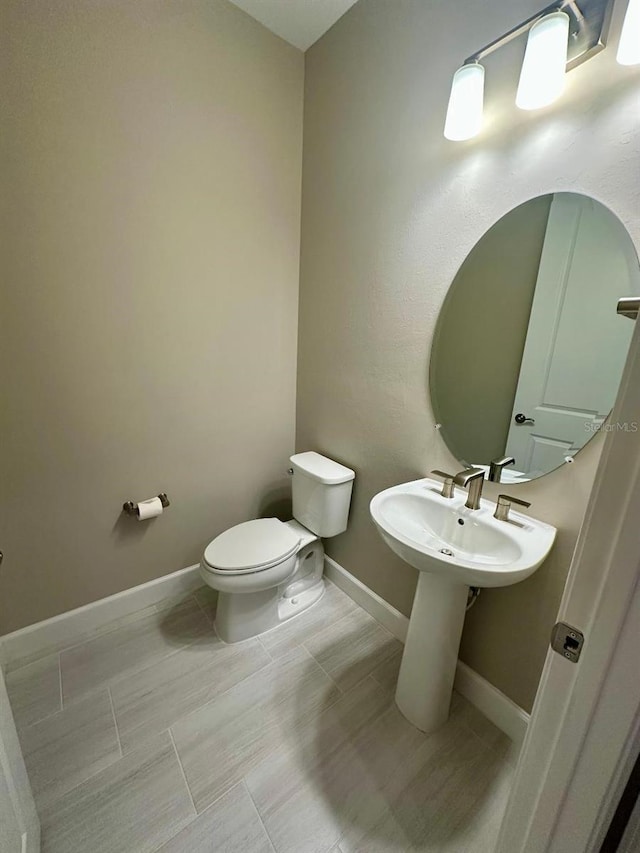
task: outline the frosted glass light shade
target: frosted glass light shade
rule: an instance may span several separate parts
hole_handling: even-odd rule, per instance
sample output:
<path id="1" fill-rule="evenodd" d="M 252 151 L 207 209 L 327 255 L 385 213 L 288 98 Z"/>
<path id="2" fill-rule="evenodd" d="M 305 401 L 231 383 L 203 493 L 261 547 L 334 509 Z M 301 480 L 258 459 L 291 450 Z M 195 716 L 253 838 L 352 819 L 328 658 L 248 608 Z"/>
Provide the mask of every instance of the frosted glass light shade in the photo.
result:
<path id="1" fill-rule="evenodd" d="M 625 16 L 616 58 L 619 64 L 628 66 L 633 65 L 640 64 L 640 0 L 629 0 Z"/>
<path id="2" fill-rule="evenodd" d="M 453 78 L 445 125 L 444 134 L 447 139 L 454 141 L 460 141 L 472 138 L 479 133 L 482 125 L 484 89 L 484 67 L 477 63 L 471 63 L 463 66 L 456 71 Z"/>
<path id="3" fill-rule="evenodd" d="M 523 110 L 533 110 L 549 105 L 561 95 L 564 88 L 568 46 L 569 16 L 564 12 L 555 12 L 546 16 L 532 26 L 529 34 L 516 97 L 516 105 Z"/>

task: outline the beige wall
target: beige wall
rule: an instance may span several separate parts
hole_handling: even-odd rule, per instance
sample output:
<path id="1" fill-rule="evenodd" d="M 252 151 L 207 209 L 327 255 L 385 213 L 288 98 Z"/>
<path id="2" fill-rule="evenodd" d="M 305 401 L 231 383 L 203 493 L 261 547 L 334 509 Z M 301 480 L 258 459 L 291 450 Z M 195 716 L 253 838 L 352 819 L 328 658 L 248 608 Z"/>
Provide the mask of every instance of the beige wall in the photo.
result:
<path id="1" fill-rule="evenodd" d="M 447 289 L 466 255 L 490 225 L 525 199 L 558 190 L 584 192 L 611 206 L 640 244 L 638 72 L 615 65 L 615 50 L 609 49 L 569 75 L 563 100 L 541 113 L 522 113 L 513 104 L 524 43 L 517 41 L 487 60 L 487 129 L 481 138 L 466 144 L 449 143 L 441 135 L 452 73 L 465 57 L 539 8 L 533 0 L 485 2 L 402 0 L 360 0 L 306 56 L 297 447 L 322 451 L 357 469 L 349 531 L 326 544 L 329 554 L 395 606 L 409 614 L 417 573 L 392 555 L 377 536 L 368 515 L 368 501 L 381 488 L 424 475 L 434 467 L 447 469 L 456 465 L 434 427 L 427 384 L 428 357 L 435 323 Z M 464 660 L 525 708 L 530 709 L 599 453 L 601 442 L 594 440 L 572 464 L 518 489 L 522 497 L 532 501 L 532 514 L 559 526 L 557 546 L 543 567 L 530 580 L 509 588 L 484 591 L 468 617 L 461 652 Z M 623 9 L 616 7 L 610 39 L 615 45 Z"/>
<path id="2" fill-rule="evenodd" d="M 458 272 L 443 304 L 434 334 L 429 370 L 429 380 L 434 416 L 441 425 L 442 436 L 454 456 L 469 464 L 488 463 L 505 453 L 513 406 L 552 196 L 548 195 L 530 201 L 510 212 L 491 227 L 469 253 Z"/>
<path id="3" fill-rule="evenodd" d="M 6 0 L 2 19 L 2 136 L 3 260 L 0 318 L 0 545 L 6 556 L 0 575 L 0 629 L 3 633 L 197 562 L 205 544 L 225 527 L 255 515 L 287 490 L 287 457 L 293 449 L 300 205 L 303 55 L 224 0 L 116 0 L 99 4 L 87 0 Z M 143 524 L 120 515 L 122 501 L 150 496 L 166 489 L 173 504 L 162 518 Z"/>

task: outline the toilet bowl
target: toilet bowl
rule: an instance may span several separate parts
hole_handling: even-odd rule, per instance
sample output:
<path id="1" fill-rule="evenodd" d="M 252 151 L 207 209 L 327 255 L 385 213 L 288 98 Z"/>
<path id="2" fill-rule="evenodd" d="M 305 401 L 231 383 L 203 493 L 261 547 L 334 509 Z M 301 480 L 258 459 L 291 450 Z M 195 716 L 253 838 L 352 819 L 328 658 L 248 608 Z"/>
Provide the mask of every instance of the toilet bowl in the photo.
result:
<path id="1" fill-rule="evenodd" d="M 262 518 L 241 523 L 221 533 L 206 547 L 200 566 L 200 574 L 206 584 L 219 592 L 215 623 L 220 640 L 230 643 L 242 641 L 271 629 L 304 611 L 320 600 L 324 592 L 324 549 L 320 537 L 334 536 L 346 529 L 354 474 L 351 470 L 313 451 L 291 456 L 293 520 L 285 522 L 272 518 Z"/>

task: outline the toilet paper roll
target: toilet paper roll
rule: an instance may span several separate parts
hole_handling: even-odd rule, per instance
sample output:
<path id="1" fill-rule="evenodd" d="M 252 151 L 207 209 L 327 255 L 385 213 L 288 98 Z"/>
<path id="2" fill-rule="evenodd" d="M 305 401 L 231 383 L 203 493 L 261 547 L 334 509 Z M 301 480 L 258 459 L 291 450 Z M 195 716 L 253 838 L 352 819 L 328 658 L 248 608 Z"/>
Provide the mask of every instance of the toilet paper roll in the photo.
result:
<path id="1" fill-rule="evenodd" d="M 156 517 L 161 515 L 163 511 L 163 506 L 159 497 L 155 497 L 138 503 L 138 520 L 141 521 L 147 519 Z"/>

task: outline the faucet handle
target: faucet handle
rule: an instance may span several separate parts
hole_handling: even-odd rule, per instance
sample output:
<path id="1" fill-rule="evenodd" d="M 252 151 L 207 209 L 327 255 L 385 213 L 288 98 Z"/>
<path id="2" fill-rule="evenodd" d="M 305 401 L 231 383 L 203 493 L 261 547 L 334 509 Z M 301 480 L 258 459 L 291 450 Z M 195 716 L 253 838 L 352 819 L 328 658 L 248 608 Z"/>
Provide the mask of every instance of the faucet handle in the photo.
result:
<path id="1" fill-rule="evenodd" d="M 443 487 L 440 495 L 445 498 L 453 498 L 455 493 L 454 480 L 454 475 L 435 469 L 430 472 L 432 474 L 443 478 Z"/>
<path id="2" fill-rule="evenodd" d="M 523 507 L 527 508 L 531 506 L 531 503 L 502 493 L 498 498 L 494 515 L 497 520 L 505 521 L 509 521 L 509 512 L 513 503 Z"/>

